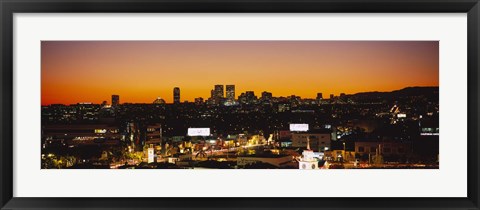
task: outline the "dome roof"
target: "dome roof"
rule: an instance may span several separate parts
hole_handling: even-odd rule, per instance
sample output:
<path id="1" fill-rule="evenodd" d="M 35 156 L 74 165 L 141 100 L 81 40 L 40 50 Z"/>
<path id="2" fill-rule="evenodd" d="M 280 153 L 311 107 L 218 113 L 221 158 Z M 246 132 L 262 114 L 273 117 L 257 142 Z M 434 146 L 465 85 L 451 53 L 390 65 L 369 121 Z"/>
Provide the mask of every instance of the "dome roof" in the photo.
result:
<path id="1" fill-rule="evenodd" d="M 153 104 L 165 104 L 165 100 L 159 97 L 157 99 L 153 101 Z"/>

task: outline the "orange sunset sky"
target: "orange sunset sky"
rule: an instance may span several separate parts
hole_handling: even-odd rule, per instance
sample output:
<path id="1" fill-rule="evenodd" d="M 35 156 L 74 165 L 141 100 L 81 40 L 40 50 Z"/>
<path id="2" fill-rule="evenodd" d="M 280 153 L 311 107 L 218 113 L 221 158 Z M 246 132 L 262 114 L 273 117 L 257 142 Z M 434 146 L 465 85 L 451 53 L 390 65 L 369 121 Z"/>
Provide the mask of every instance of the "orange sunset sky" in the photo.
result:
<path id="1" fill-rule="evenodd" d="M 112 94 L 119 94 L 121 103 L 151 103 L 159 96 L 169 103 L 173 102 L 173 87 L 181 87 L 181 101 L 192 101 L 197 97 L 208 98 L 215 84 L 234 84 L 236 88 L 236 97 L 248 90 L 253 90 L 258 97 L 264 91 L 272 92 L 274 96 L 283 96 L 296 95 L 305 98 L 315 98 L 320 91 L 326 99 L 330 94 L 353 93 L 371 91 L 390 91 L 412 86 L 439 86 L 439 45 L 437 41 L 42 41 L 41 48 L 42 105 L 55 104 L 72 104 L 80 102 L 100 103 L 104 101 L 110 102 Z"/>

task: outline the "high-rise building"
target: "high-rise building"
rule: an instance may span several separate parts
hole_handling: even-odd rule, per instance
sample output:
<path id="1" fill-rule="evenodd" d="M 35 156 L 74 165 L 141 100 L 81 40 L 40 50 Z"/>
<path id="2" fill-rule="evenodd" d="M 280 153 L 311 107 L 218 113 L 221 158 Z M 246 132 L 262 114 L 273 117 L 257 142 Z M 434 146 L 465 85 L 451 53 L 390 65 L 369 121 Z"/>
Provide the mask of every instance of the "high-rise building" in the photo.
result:
<path id="1" fill-rule="evenodd" d="M 257 98 L 254 93 L 254 91 L 246 91 L 246 92 L 241 94 L 239 97 L 239 101 L 242 103 L 248 104 L 252 104 L 256 103 L 257 99 Z"/>
<path id="2" fill-rule="evenodd" d="M 213 94 L 214 94 L 212 98 L 213 103 L 219 105 L 219 104 L 223 104 L 225 98 L 224 97 L 224 85 L 215 85 L 214 87 Z"/>
<path id="3" fill-rule="evenodd" d="M 272 93 L 265 91 L 263 93 L 262 91 L 261 99 L 263 102 L 264 103 L 270 103 L 273 97 Z"/>
<path id="4" fill-rule="evenodd" d="M 180 103 L 180 88 L 178 87 L 174 87 L 173 91 L 173 95 L 174 103 L 176 104 Z"/>
<path id="5" fill-rule="evenodd" d="M 317 93 L 316 102 L 317 104 L 321 104 L 323 99 L 323 94 L 321 93 Z"/>
<path id="6" fill-rule="evenodd" d="M 235 85 L 226 85 L 226 97 L 228 101 L 234 101 L 235 99 Z"/>
<path id="7" fill-rule="evenodd" d="M 112 106 L 118 106 L 120 103 L 119 99 L 119 95 L 112 95 L 112 99 L 111 100 Z"/>
<path id="8" fill-rule="evenodd" d="M 210 92 L 210 98 L 213 98 L 211 99 L 215 98 L 215 91 L 213 88 Z"/>
<path id="9" fill-rule="evenodd" d="M 215 104 L 215 97 L 216 99 L 215 94 L 215 89 L 212 89 L 210 92 L 210 96 L 207 100 L 207 103 L 210 104 Z"/>
<path id="10" fill-rule="evenodd" d="M 215 85 L 214 87 L 215 93 L 215 97 L 220 98 L 218 99 L 224 98 L 224 86 L 222 85 Z"/>

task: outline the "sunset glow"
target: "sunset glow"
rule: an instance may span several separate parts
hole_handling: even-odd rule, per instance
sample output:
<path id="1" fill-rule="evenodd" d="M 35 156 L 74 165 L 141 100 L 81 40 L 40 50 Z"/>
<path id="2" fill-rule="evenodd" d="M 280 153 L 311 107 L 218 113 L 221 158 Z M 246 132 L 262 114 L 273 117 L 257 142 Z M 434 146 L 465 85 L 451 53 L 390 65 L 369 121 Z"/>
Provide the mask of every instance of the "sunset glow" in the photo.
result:
<path id="1" fill-rule="evenodd" d="M 269 91 L 275 96 L 297 95 L 303 98 L 315 98 L 317 93 L 322 92 L 325 98 L 332 94 L 365 92 L 370 91 L 391 91 L 413 86 L 439 86 L 439 43 L 435 41 L 42 41 L 41 48 L 42 105 L 55 104 L 72 104 L 80 102 L 88 102 L 99 103 L 109 101 L 112 94 L 120 95 L 120 103 L 151 103 L 158 97 L 165 99 L 167 103 L 173 102 L 173 87 L 181 88 L 181 101 L 192 101 L 197 97 L 209 98 L 211 90 L 215 84 L 235 85 L 237 98 L 242 92 L 252 90 L 258 96 L 263 91 Z"/>

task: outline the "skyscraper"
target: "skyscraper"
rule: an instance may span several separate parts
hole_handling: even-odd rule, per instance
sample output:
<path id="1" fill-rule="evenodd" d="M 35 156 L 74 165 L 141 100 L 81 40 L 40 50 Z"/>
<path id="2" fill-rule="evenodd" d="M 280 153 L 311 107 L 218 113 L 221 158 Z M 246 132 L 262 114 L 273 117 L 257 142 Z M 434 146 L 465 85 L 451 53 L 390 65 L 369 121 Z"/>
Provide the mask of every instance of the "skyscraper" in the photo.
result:
<path id="1" fill-rule="evenodd" d="M 213 99 L 215 98 L 215 91 L 213 88 L 210 92 L 210 98 Z"/>
<path id="2" fill-rule="evenodd" d="M 210 104 L 215 104 L 215 97 L 216 99 L 215 95 L 215 91 L 213 88 L 210 92 L 210 96 L 207 100 L 207 103 Z"/>
<path id="3" fill-rule="evenodd" d="M 119 99 L 119 95 L 112 95 L 112 97 L 111 102 L 112 106 L 118 106 L 120 103 Z"/>
<path id="4" fill-rule="evenodd" d="M 213 100 L 214 104 L 221 104 L 223 103 L 225 98 L 224 97 L 224 85 L 215 85 L 214 88 L 214 96 Z"/>
<path id="5" fill-rule="evenodd" d="M 174 103 L 176 104 L 180 103 L 180 88 L 178 87 L 174 87 L 173 91 L 173 95 Z"/>
<path id="6" fill-rule="evenodd" d="M 235 85 L 226 85 L 226 97 L 228 101 L 234 101 L 235 99 Z"/>
<path id="7" fill-rule="evenodd" d="M 323 99 L 323 94 L 321 93 L 317 93 L 316 102 L 317 104 L 321 104 Z"/>
<path id="8" fill-rule="evenodd" d="M 215 96 L 219 99 L 224 98 L 224 85 L 215 85 L 214 88 L 215 92 Z"/>

